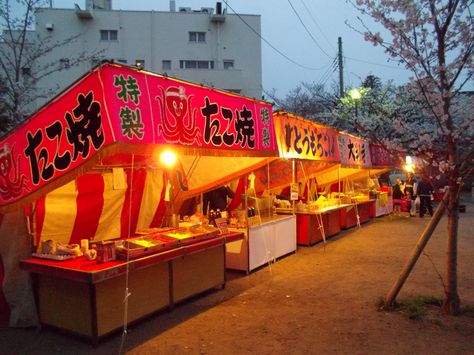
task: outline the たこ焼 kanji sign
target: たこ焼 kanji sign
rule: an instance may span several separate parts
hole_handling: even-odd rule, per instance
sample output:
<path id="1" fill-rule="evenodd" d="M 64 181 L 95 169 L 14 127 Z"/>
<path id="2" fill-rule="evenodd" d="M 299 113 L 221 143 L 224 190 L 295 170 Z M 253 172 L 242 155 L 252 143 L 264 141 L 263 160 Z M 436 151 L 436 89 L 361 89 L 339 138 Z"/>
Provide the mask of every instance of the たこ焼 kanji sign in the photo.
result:
<path id="1" fill-rule="evenodd" d="M 270 104 L 264 102 L 230 94 L 185 82 L 122 66 L 109 64 L 100 67 L 85 76 L 15 129 L 0 142 L 0 209 L 39 192 L 44 187 L 54 181 L 58 184 L 61 178 L 63 183 L 74 178 L 73 172 L 87 162 L 91 163 L 106 155 L 108 145 L 125 143 L 138 144 L 158 144 L 211 149 L 221 149 L 229 152 L 244 151 L 264 156 L 277 149 Z M 121 152 L 120 148 L 114 148 L 113 153 Z"/>
<path id="2" fill-rule="evenodd" d="M 277 149 L 271 119 L 272 112 L 270 104 L 225 93 L 192 84 L 140 72 L 117 67 L 108 67 L 104 75 L 104 81 L 108 110 L 117 140 L 127 142 L 137 142 L 161 144 L 177 144 L 189 146 L 219 149 L 271 150 Z"/>

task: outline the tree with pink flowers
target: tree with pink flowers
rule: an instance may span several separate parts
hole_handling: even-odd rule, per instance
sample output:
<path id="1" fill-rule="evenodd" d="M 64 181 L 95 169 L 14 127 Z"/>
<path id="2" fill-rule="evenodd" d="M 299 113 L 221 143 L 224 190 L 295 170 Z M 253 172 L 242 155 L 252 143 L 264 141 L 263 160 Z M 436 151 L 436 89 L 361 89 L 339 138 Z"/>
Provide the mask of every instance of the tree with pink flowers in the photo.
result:
<path id="1" fill-rule="evenodd" d="M 448 239 L 447 264 L 444 282 L 445 295 L 443 309 L 446 313 L 456 315 L 460 310 L 460 301 L 457 289 L 457 252 L 460 191 L 467 177 L 473 174 L 474 166 L 474 126 L 473 103 L 474 95 L 463 92 L 467 84 L 472 85 L 474 70 L 473 58 L 474 38 L 474 21 L 471 7 L 473 0 L 356 0 L 353 4 L 362 15 L 369 16 L 384 28 L 382 33 L 374 31 L 361 20 L 365 40 L 372 42 L 376 46 L 382 46 L 393 61 L 397 61 L 413 74 L 402 95 L 410 98 L 402 109 L 384 112 L 384 108 L 378 112 L 379 118 L 390 114 L 391 135 L 376 138 L 393 151 L 403 149 L 410 155 L 416 156 L 431 172 L 432 179 L 444 174 L 447 179 L 447 198 L 444 203 L 448 217 L 447 235 Z M 378 123 L 378 118 L 373 116 L 357 118 L 357 125 L 368 137 Z M 385 307 L 389 308 L 394 305 L 394 297 L 387 297 Z"/>

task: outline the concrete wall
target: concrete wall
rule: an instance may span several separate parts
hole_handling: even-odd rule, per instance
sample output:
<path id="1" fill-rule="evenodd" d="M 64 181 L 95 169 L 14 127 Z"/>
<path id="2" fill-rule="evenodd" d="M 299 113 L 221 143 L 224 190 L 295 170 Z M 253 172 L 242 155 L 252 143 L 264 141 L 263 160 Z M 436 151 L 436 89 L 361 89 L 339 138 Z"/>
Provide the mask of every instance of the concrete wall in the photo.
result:
<path id="1" fill-rule="evenodd" d="M 36 19 L 36 29 L 42 38 L 50 40 L 60 40 L 79 35 L 76 39 L 64 46 L 59 47 L 41 59 L 44 63 L 61 58 L 69 58 L 71 62 L 82 53 L 89 55 L 99 52 L 96 57 L 100 59 L 126 60 L 128 65 L 134 65 L 137 59 L 145 60 L 145 69 L 170 76 L 226 90 L 231 90 L 250 97 L 261 98 L 262 92 L 261 84 L 262 80 L 261 39 L 254 33 L 235 15 L 225 15 L 225 22 L 213 22 L 210 14 L 198 12 L 170 12 L 116 11 L 90 10 L 91 19 L 80 19 L 74 9 L 62 9 L 46 8 L 38 11 Z M 91 68 L 91 61 L 87 60 L 79 65 L 52 75 L 39 83 L 39 88 L 51 88 L 57 86 L 59 90 L 63 89 Z M 214 61 L 214 69 L 180 69 L 180 60 L 201 60 Z M 206 32 L 206 43 L 189 43 L 189 31 Z M 241 15 L 247 23 L 260 33 L 260 15 Z M 117 30 L 118 37 L 117 41 L 100 41 L 100 30 Z M 234 60 L 234 68 L 224 70 L 222 60 Z M 172 60 L 171 70 L 162 70 L 162 60 Z"/>

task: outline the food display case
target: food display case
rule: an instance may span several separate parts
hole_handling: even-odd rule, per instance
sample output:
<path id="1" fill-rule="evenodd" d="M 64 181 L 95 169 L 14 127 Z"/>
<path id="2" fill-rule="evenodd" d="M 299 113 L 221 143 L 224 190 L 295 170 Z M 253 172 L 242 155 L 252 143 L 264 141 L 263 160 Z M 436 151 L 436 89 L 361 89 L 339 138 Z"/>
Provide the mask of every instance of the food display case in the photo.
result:
<path id="1" fill-rule="evenodd" d="M 231 231 L 243 233 L 244 235 L 243 239 L 235 242 L 226 244 L 226 267 L 230 269 L 241 271 L 248 273 L 262 266 L 270 263 L 281 257 L 296 251 L 296 216 L 292 215 L 277 215 L 273 204 L 274 196 L 265 196 L 257 198 L 248 199 L 248 203 L 245 208 L 233 211 L 230 226 Z"/>

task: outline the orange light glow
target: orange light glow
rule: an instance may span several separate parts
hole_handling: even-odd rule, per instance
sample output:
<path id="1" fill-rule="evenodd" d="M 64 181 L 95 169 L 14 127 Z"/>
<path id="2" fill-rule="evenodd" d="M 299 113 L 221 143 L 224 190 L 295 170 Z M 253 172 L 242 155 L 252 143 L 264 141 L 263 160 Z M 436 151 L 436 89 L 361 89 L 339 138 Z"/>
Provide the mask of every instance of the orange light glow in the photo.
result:
<path id="1" fill-rule="evenodd" d="M 163 151 L 160 156 L 160 162 L 167 167 L 172 167 L 176 164 L 177 158 L 175 153 L 171 151 L 167 150 L 165 151 Z"/>
<path id="2" fill-rule="evenodd" d="M 414 172 L 415 170 L 415 165 L 411 156 L 406 156 L 404 170 L 408 172 Z"/>

